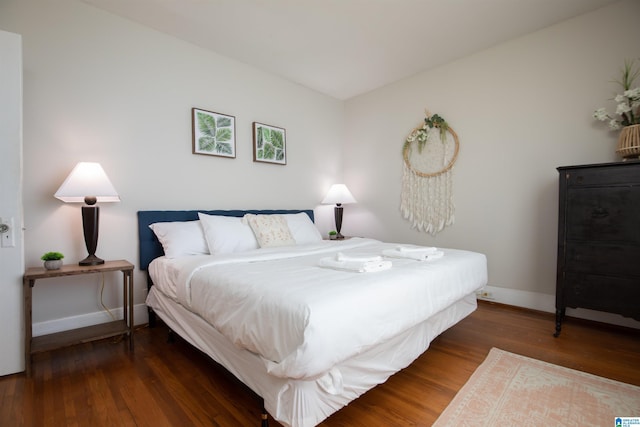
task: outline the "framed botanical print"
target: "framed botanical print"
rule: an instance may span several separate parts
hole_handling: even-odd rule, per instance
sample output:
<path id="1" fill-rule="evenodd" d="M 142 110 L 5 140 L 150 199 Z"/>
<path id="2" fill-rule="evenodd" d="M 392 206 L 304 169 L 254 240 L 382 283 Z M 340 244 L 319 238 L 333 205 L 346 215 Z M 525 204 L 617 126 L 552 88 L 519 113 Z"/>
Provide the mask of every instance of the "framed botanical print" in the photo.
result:
<path id="1" fill-rule="evenodd" d="M 218 113 L 195 108 L 192 108 L 192 142 L 193 140 L 192 150 L 193 154 L 200 154 L 224 157 L 235 158 L 235 117 L 228 115 Z"/>
<path id="2" fill-rule="evenodd" d="M 285 129 L 256 122 L 253 122 L 253 147 L 254 161 L 286 165 L 286 133 Z"/>

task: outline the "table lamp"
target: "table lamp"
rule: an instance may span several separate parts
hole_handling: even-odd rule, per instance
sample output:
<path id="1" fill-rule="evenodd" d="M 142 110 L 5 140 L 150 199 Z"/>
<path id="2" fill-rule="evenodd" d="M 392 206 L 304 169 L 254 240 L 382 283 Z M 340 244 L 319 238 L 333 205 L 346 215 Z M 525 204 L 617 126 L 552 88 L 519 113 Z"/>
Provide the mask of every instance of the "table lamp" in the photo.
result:
<path id="1" fill-rule="evenodd" d="M 334 210 L 336 230 L 337 232 L 337 239 L 344 239 L 344 236 L 340 233 L 342 224 L 343 212 L 342 204 L 356 203 L 355 199 L 348 189 L 345 184 L 333 184 L 330 188 L 325 198 L 323 199 L 322 204 L 336 204 Z"/>
<path id="2" fill-rule="evenodd" d="M 82 208 L 82 215 L 85 244 L 89 255 L 78 263 L 83 266 L 104 264 L 104 261 L 95 255 L 98 240 L 99 218 L 99 208 L 95 203 L 100 202 L 119 202 L 120 198 L 100 164 L 93 162 L 80 162 L 74 168 L 54 195 L 58 199 L 68 203 L 86 203 Z"/>

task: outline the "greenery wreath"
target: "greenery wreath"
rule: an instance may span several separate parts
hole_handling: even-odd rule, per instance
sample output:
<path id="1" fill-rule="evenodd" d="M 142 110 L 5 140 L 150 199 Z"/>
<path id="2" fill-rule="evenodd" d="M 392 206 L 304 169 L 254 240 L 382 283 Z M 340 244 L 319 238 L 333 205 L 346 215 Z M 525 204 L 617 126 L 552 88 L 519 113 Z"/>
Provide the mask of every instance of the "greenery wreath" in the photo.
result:
<path id="1" fill-rule="evenodd" d="M 424 177 L 430 177 L 439 175 L 451 169 L 457 158 L 459 147 L 459 142 L 457 134 L 449 125 L 444 118 L 437 114 L 430 115 L 428 111 L 425 111 L 426 116 L 423 124 L 413 129 L 405 141 L 403 148 L 403 158 L 408 168 L 418 175 Z M 419 171 L 412 166 L 409 158 L 411 145 L 415 142 L 418 147 L 418 152 L 422 153 L 424 147 L 428 141 L 430 132 L 434 128 L 439 131 L 440 139 L 443 144 L 447 144 L 447 133 L 452 135 L 455 145 L 454 152 L 452 158 L 444 168 L 434 173 L 427 173 Z"/>
<path id="2" fill-rule="evenodd" d="M 442 142 L 446 144 L 446 134 L 449 128 L 448 123 L 440 116 L 436 114 L 429 116 L 427 111 L 427 115 L 424 120 L 424 124 L 420 127 L 415 128 L 407 138 L 405 144 L 410 144 L 415 141 L 417 141 L 419 152 L 421 152 L 428 139 L 429 133 L 429 129 L 435 128 L 439 129 L 440 137 Z"/>

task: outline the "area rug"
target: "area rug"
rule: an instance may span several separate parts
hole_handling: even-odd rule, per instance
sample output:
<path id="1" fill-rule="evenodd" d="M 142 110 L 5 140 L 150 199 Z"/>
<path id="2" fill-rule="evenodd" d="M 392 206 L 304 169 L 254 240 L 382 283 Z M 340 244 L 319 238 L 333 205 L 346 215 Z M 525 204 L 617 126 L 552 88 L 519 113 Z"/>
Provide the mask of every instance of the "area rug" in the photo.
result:
<path id="1" fill-rule="evenodd" d="M 453 426 L 533 426 L 615 426 L 617 417 L 640 417 L 640 387 L 619 382 L 493 348 L 485 360 L 477 369 L 433 425 L 438 427 Z"/>

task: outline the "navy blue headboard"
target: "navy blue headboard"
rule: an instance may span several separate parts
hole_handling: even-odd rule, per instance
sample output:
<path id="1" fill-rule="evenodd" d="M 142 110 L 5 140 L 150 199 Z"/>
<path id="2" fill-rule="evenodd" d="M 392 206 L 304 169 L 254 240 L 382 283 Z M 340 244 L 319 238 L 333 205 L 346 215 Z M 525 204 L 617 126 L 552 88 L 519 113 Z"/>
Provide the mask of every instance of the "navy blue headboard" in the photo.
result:
<path id="1" fill-rule="evenodd" d="M 146 270 L 150 262 L 154 259 L 164 254 L 162 246 L 149 226 L 150 224 L 158 222 L 187 221 L 198 220 L 198 212 L 214 215 L 241 217 L 247 213 L 258 214 L 292 214 L 304 212 L 314 221 L 314 214 L 313 210 L 185 210 L 167 211 L 151 210 L 149 211 L 138 211 L 139 253 L 139 265 L 141 270 Z"/>

